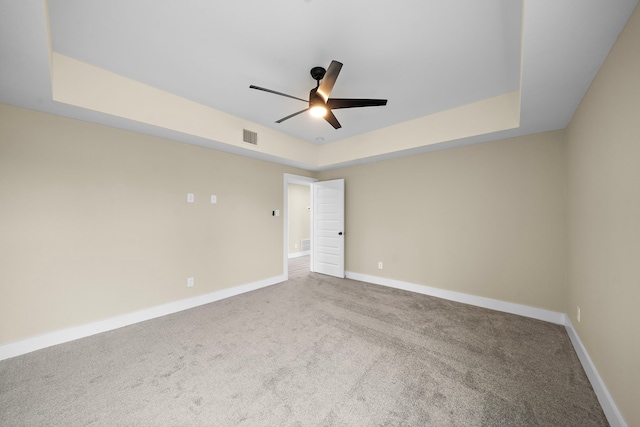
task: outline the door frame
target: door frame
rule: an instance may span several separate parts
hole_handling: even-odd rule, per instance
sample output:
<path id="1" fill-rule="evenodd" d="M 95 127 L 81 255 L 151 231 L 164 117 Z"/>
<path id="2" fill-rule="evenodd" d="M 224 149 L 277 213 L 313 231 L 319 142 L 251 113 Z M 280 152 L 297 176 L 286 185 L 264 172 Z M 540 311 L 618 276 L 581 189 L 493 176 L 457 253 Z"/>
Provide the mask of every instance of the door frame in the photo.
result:
<path id="1" fill-rule="evenodd" d="M 289 184 L 307 185 L 311 188 L 311 184 L 318 181 L 318 179 L 314 178 L 286 173 L 284 173 L 283 204 L 283 268 L 285 279 L 288 280 L 288 272 L 289 232 L 288 198 L 288 188 Z M 312 260 L 313 256 L 313 235 L 310 236 L 311 242 L 310 252 Z M 310 225 L 313 226 L 313 213 L 310 219 Z"/>

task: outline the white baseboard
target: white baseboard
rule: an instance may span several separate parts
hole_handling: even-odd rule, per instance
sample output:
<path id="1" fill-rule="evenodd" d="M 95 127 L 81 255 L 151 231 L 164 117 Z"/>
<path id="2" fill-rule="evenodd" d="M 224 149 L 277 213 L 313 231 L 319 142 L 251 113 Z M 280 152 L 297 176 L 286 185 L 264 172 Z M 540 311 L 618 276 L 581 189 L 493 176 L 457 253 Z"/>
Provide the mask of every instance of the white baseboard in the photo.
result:
<path id="1" fill-rule="evenodd" d="M 567 315 L 563 313 L 482 297 L 406 282 L 351 272 L 345 272 L 347 278 L 409 291 L 463 303 L 541 320 L 561 325 L 565 327 L 575 350 L 605 414 L 609 423 L 613 427 L 628 427 L 595 367 Z"/>
<path id="2" fill-rule="evenodd" d="M 351 272 L 345 272 L 347 278 L 409 291 L 467 304 L 499 311 L 523 316 L 562 325 L 565 325 L 565 314 L 544 309 L 482 297 L 472 295 L 433 287 L 374 276 Z"/>
<path id="3" fill-rule="evenodd" d="M 598 372 L 567 315 L 565 315 L 565 321 L 564 325 L 567 332 L 584 369 L 610 425 L 613 427 L 627 427 L 625 420 L 615 404 L 615 403 Z"/>
<path id="4" fill-rule="evenodd" d="M 310 255 L 310 251 L 302 251 L 304 252 L 291 253 L 287 254 L 289 259 L 301 257 L 305 256 Z"/>
<path id="5" fill-rule="evenodd" d="M 80 326 L 60 330 L 0 346 L 0 360 L 11 358 L 37 350 L 119 328 L 192 308 L 255 290 L 282 282 L 286 280 L 286 275 L 282 275 L 225 289 L 206 294 L 153 307 Z"/>

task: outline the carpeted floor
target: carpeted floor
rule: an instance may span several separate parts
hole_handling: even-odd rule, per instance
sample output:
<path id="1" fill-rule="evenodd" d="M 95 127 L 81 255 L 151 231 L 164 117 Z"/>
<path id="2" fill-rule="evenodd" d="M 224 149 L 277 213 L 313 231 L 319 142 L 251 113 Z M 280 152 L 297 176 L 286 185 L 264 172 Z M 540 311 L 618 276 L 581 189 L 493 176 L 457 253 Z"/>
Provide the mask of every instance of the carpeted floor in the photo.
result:
<path id="1" fill-rule="evenodd" d="M 7 426 L 535 426 L 600 426 L 608 424 L 562 326 L 379 286 L 310 273 L 270 287 L 171 315 L 0 362 L 0 425 Z"/>

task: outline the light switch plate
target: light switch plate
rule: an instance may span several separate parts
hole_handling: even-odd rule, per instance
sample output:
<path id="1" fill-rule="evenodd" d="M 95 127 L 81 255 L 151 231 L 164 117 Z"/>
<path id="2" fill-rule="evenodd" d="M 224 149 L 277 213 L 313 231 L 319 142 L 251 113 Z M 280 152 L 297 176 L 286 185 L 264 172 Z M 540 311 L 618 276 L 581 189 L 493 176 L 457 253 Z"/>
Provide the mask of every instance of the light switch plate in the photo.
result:
<path id="1" fill-rule="evenodd" d="M 188 193 L 187 196 L 187 202 L 190 203 L 194 203 L 194 194 L 192 193 Z"/>
<path id="2" fill-rule="evenodd" d="M 212 204 L 216 204 L 217 202 L 217 196 L 215 195 L 211 195 L 211 202 Z"/>

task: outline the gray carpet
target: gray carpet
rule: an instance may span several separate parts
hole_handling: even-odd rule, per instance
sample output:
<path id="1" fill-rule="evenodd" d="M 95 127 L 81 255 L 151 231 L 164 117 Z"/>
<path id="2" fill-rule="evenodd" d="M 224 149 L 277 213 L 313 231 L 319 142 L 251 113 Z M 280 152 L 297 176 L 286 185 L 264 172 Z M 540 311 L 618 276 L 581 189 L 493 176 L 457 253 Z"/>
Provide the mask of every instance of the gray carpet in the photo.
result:
<path id="1" fill-rule="evenodd" d="M 68 343 L 0 362 L 0 426 L 534 426 L 599 426 L 608 424 L 562 326 L 384 287 L 310 273 L 270 287 L 169 316 Z"/>

